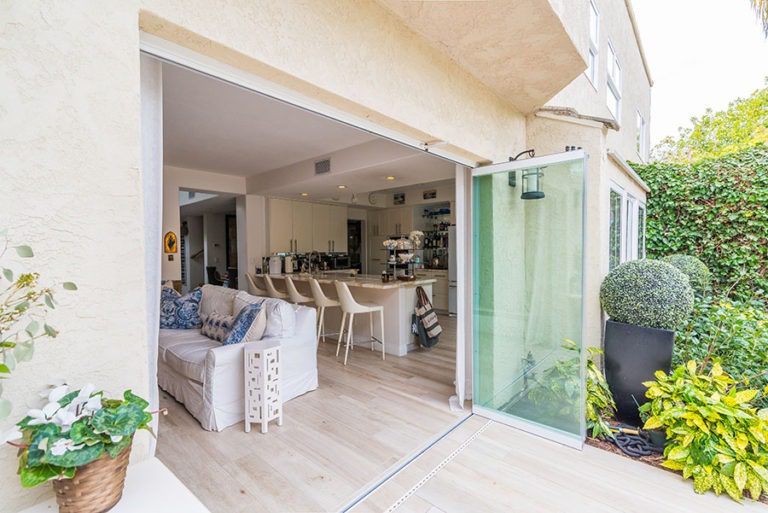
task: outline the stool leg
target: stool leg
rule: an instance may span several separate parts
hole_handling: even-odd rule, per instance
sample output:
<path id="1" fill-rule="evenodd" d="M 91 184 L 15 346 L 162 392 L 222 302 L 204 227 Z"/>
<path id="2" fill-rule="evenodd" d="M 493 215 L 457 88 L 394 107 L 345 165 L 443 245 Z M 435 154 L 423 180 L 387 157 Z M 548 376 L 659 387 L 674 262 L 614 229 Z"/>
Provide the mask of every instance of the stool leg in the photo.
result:
<path id="1" fill-rule="evenodd" d="M 325 313 L 325 307 L 322 307 L 323 312 L 322 315 L 322 323 L 321 327 L 322 337 L 322 341 L 324 344 L 326 340 L 325 337 L 326 328 L 325 325 L 325 321 L 324 317 Z"/>
<path id="2" fill-rule="evenodd" d="M 375 343 L 374 341 L 373 320 L 373 312 L 372 310 L 369 314 L 369 328 L 371 343 L 371 351 L 374 351 L 374 347 Z"/>
<path id="3" fill-rule="evenodd" d="M 348 364 L 347 363 L 349 350 L 352 339 L 353 334 L 353 330 L 354 314 L 350 314 L 349 326 L 347 334 L 346 348 L 345 350 L 344 365 Z"/>
<path id="4" fill-rule="evenodd" d="M 320 341 L 320 337 L 323 324 L 324 314 L 324 307 L 320 307 L 318 311 L 317 333 L 317 339 L 318 345 Z M 323 341 L 324 343 L 324 338 Z"/>
<path id="5" fill-rule="evenodd" d="M 346 316 L 347 316 L 346 312 L 343 312 L 341 324 L 341 329 L 337 339 L 337 344 L 336 355 L 338 358 L 340 346 L 341 345 L 346 327 Z"/>
<path id="6" fill-rule="evenodd" d="M 385 360 L 385 344 L 384 339 L 385 341 L 384 334 L 384 314 L 383 310 L 380 310 L 381 335 L 382 355 L 382 360 Z"/>

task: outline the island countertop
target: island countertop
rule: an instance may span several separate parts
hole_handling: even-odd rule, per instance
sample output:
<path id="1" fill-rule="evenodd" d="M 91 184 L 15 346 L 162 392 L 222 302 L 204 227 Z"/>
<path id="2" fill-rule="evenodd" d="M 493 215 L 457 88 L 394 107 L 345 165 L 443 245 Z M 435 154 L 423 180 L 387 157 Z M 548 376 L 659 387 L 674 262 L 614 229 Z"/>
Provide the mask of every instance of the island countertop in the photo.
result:
<path id="1" fill-rule="evenodd" d="M 433 278 L 420 278 L 410 281 L 393 280 L 388 282 L 382 282 L 381 277 L 376 275 L 365 275 L 359 274 L 354 277 L 336 272 L 331 272 L 327 273 L 316 273 L 311 275 L 306 273 L 280 274 L 269 274 L 270 278 L 275 279 L 283 279 L 287 276 L 290 276 L 292 280 L 299 282 L 308 282 L 310 278 L 314 278 L 321 284 L 331 284 L 335 281 L 341 281 L 346 283 L 350 287 L 356 287 L 374 289 L 387 289 L 410 288 L 436 283 L 437 280 Z"/>

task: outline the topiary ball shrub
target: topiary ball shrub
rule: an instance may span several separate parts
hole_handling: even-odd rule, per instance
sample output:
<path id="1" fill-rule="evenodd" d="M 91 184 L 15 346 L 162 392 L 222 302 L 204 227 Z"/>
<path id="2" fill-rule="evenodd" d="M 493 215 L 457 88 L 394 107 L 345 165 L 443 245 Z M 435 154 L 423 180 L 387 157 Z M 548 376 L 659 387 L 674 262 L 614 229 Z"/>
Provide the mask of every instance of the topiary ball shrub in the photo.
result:
<path id="1" fill-rule="evenodd" d="M 694 303 L 694 293 L 687 276 L 671 264 L 657 260 L 648 260 L 644 259 L 627 262 L 613 269 L 606 277 L 601 285 L 600 296 L 602 305 L 612 321 L 652 328 L 674 330 L 688 318 Z"/>
<path id="2" fill-rule="evenodd" d="M 695 293 L 703 296 L 710 290 L 712 282 L 712 275 L 708 267 L 699 259 L 693 256 L 681 254 L 673 254 L 661 258 L 661 260 L 672 265 L 688 276 L 689 282 Z"/>

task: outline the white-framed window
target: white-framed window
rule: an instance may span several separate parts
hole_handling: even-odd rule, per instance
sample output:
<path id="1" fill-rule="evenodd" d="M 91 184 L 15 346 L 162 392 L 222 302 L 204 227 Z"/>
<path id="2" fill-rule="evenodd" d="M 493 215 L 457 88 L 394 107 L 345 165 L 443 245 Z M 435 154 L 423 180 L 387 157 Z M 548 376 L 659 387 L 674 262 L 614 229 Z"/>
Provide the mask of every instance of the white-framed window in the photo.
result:
<path id="1" fill-rule="evenodd" d="M 647 124 L 643 115 L 637 110 L 636 117 L 636 150 L 638 155 L 642 161 L 646 161 L 648 157 L 648 145 Z"/>
<path id="2" fill-rule="evenodd" d="M 621 68 L 614 47 L 609 41 L 606 67 L 607 83 L 607 106 L 616 121 L 620 119 L 621 105 Z"/>
<path id="3" fill-rule="evenodd" d="M 609 271 L 624 262 L 641 258 L 645 258 L 646 224 L 646 205 L 614 183 L 610 184 L 609 226 Z"/>
<path id="4" fill-rule="evenodd" d="M 599 41 L 600 23 L 599 12 L 593 0 L 589 1 L 589 38 L 588 61 L 588 67 L 585 72 L 592 84 L 596 86 L 598 77 L 599 49 Z"/>

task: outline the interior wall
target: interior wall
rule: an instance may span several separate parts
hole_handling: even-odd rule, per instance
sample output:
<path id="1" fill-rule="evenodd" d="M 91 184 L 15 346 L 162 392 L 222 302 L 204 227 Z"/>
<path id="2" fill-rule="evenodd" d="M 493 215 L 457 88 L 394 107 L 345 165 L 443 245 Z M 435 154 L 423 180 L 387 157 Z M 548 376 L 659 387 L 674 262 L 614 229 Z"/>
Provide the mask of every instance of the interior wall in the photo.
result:
<path id="1" fill-rule="evenodd" d="M 182 220 L 187 222 L 188 234 L 185 242 L 187 250 L 187 261 L 186 265 L 187 271 L 187 281 L 186 286 L 190 290 L 201 284 L 206 282 L 206 278 L 204 264 L 204 251 L 203 216 L 187 216 Z"/>
<path id="2" fill-rule="evenodd" d="M 236 206 L 238 241 L 238 279 L 239 287 L 243 290 L 247 290 L 247 280 L 245 273 L 255 273 L 257 268 L 262 267 L 262 260 L 267 254 L 267 217 L 266 198 L 263 196 L 250 194 L 236 197 Z"/>
<path id="3" fill-rule="evenodd" d="M 208 283 L 207 268 L 213 266 L 219 273 L 223 274 L 226 270 L 226 229 L 225 214 L 215 214 L 209 213 L 203 215 L 203 234 L 205 253 L 204 263 L 206 276 L 206 283 Z"/>

